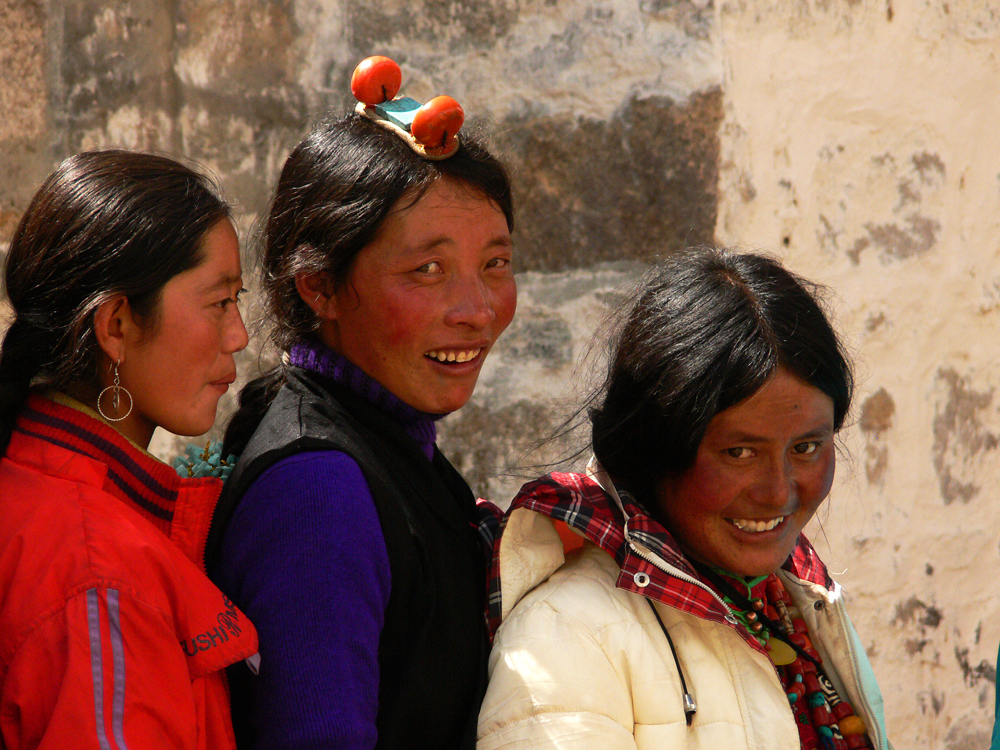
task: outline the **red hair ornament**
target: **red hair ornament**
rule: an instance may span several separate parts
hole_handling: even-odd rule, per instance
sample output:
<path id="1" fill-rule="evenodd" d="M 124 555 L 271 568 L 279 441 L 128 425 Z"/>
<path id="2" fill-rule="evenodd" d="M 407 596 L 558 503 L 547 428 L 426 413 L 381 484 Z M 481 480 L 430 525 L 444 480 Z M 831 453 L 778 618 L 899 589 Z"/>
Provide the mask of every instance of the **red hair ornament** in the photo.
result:
<path id="1" fill-rule="evenodd" d="M 351 91 L 359 101 L 356 111 L 399 136 L 419 155 L 430 160 L 441 160 L 452 156 L 459 148 L 458 132 L 464 122 L 464 111 L 457 101 L 448 96 L 438 96 L 423 104 L 405 96 L 397 96 L 401 83 L 400 67 L 391 59 L 383 56 L 365 58 L 355 69 L 351 81 Z"/>

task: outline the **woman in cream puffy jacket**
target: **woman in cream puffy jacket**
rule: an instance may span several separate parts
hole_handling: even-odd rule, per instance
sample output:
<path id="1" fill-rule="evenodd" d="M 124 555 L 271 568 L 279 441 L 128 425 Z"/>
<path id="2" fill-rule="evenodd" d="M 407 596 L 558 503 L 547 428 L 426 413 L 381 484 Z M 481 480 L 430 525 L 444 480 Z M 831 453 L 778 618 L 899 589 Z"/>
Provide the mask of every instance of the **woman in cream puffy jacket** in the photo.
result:
<path id="1" fill-rule="evenodd" d="M 616 335 L 608 377 L 590 414 L 595 457 L 585 474 L 553 474 L 524 486 L 499 525 L 491 574 L 490 615 L 496 638 L 490 661 L 490 683 L 480 716 L 478 749 L 511 748 L 759 748 L 763 750 L 889 750 L 880 694 L 864 650 L 846 614 L 841 590 L 800 531 L 829 494 L 835 467 L 834 437 L 849 410 L 853 384 L 850 365 L 809 284 L 764 256 L 698 248 L 676 256 L 652 269 Z"/>

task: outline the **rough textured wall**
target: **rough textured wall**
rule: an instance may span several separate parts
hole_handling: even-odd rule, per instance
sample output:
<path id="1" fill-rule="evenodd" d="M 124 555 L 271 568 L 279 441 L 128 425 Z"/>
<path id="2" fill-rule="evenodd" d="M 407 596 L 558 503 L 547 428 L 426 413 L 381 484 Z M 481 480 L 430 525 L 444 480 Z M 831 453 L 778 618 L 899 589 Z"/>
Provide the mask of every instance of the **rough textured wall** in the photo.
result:
<path id="1" fill-rule="evenodd" d="M 61 158 L 85 147 L 120 145 L 181 153 L 215 170 L 237 204 L 244 233 L 267 202 L 267 191 L 289 149 L 326 108 L 347 109 L 349 72 L 368 53 L 390 54 L 403 65 L 405 92 L 422 100 L 441 92 L 453 95 L 512 166 L 517 206 L 519 314 L 487 364 L 473 402 L 442 423 L 442 443 L 481 494 L 506 500 L 520 480 L 503 472 L 570 455 L 574 442 L 564 438 L 538 449 L 534 443 L 572 410 L 589 374 L 577 364 L 593 329 L 646 259 L 684 245 L 717 239 L 778 252 L 797 270 L 836 289 L 831 304 L 859 359 L 859 396 L 838 484 L 813 536 L 850 592 L 851 608 L 884 690 L 890 732 L 899 748 L 981 748 L 990 728 L 998 626 L 993 588 L 1000 540 L 993 491 L 1000 424 L 990 352 L 999 309 L 1000 144 L 996 135 L 1000 6 L 996 0 L 756 0 L 752 2 L 697 0 L 411 0 L 125 0 L 111 5 L 90 0 L 0 0 L 1 62 L 6 75 L 0 79 L 0 238 L 6 238 L 35 188 Z M 153 447 L 166 456 L 177 448 L 170 436 L 159 435 Z M 258 364 L 251 352 L 242 363 L 248 373 Z"/>
<path id="2" fill-rule="evenodd" d="M 46 101 L 47 95 L 44 77 L 45 61 L 45 18 L 42 3 L 0 0 L 0 30 L 5 41 L 0 47 L 0 67 L 5 73 L 0 79 L 0 242 L 5 244 L 18 219 L 24 204 L 37 185 L 39 175 L 44 175 L 51 167 L 46 154 L 38 155 L 39 150 L 50 133 Z"/>
<path id="3" fill-rule="evenodd" d="M 553 417 L 543 398 L 561 389 L 577 353 L 602 313 L 601 295 L 610 278 L 625 279 L 633 265 L 655 254 L 713 239 L 717 210 L 718 130 L 722 115 L 721 67 L 712 47 L 713 7 L 707 2 L 576 3 L 526 2 L 357 1 L 129 0 L 111 6 L 94 0 L 48 3 L 0 0 L 0 16 L 17 44 L 3 52 L 32 76 L 33 90 L 10 78 L 0 81 L 0 100 L 18 115 L 0 134 L 3 218 L 9 231 L 36 186 L 60 159 L 81 149 L 117 145 L 182 153 L 216 172 L 237 204 L 244 231 L 266 207 L 267 195 L 285 156 L 311 123 L 329 109 L 343 113 L 352 103 L 347 84 L 354 65 L 370 53 L 390 54 L 403 66 L 405 93 L 424 100 L 444 91 L 454 96 L 512 167 L 518 216 L 515 237 L 522 292 L 519 317 L 486 372 L 476 403 L 444 425 L 444 442 L 462 454 L 461 463 L 482 489 L 512 448 L 528 444 Z M 493 455 L 489 464 L 475 459 L 459 435 L 475 435 L 484 441 L 474 456 Z M 549 293 L 549 274 L 567 274 L 564 293 Z M 174 444 L 160 435 L 155 445 L 169 453 Z M 510 481 L 493 491 L 509 494 Z"/>
<path id="4" fill-rule="evenodd" d="M 792 1 L 722 3 L 717 39 L 725 69 L 718 235 L 721 240 L 775 249 L 802 273 L 827 283 L 837 292 L 831 300 L 860 362 L 857 407 L 845 444 L 853 460 L 845 463 L 815 539 L 851 595 L 851 611 L 881 681 L 896 747 L 959 750 L 988 747 L 992 724 L 996 651 L 1000 639 L 998 574 L 1000 406 L 995 344 L 1000 317 L 1000 143 L 994 123 L 1000 118 L 1000 3 L 979 1 Z"/>

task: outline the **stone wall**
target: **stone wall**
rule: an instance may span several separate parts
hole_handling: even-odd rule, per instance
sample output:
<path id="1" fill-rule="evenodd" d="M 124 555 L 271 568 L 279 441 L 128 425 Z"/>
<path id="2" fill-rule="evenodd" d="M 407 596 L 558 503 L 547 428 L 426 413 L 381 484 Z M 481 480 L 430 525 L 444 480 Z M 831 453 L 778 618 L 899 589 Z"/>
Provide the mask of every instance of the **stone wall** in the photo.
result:
<path id="1" fill-rule="evenodd" d="M 1000 381 L 991 357 L 1000 310 L 1000 93 L 1000 0 L 607 0 L 587 3 L 576 0 L 120 0 L 0 0 L 0 241 L 5 241 L 36 186 L 62 158 L 81 149 L 117 145 L 185 154 L 217 173 L 238 207 L 243 236 L 266 206 L 268 190 L 289 149 L 324 111 L 347 109 L 349 72 L 368 53 L 389 54 L 403 67 L 405 92 L 421 100 L 443 92 L 454 95 L 514 170 L 519 313 L 487 365 L 472 403 L 442 424 L 442 443 L 480 493 L 504 501 L 537 466 L 572 457 L 580 434 L 553 435 L 585 393 L 595 357 L 584 359 L 591 333 L 647 260 L 685 245 L 715 241 L 775 252 L 797 271 L 831 287 L 830 305 L 860 363 L 857 408 L 844 434 L 840 478 L 811 535 L 849 592 L 851 610 L 882 685 L 890 733 L 898 748 L 985 748 L 991 725 L 1000 607 L 994 592 L 1000 557 L 1000 505 L 997 501 L 1000 408 L 993 395 Z M 178 449 L 172 437 L 159 434 L 154 446 L 164 456 Z M 248 374 L 260 361 L 253 352 L 243 358 Z"/>

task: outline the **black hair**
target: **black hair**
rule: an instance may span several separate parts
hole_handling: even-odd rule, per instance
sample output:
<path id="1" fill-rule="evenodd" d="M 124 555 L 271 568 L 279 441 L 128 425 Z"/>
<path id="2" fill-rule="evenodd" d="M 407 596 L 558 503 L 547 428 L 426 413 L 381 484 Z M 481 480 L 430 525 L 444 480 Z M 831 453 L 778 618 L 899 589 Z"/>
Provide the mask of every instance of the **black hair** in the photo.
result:
<path id="1" fill-rule="evenodd" d="M 14 316 L 0 348 L 0 454 L 6 451 L 15 421 L 33 384 L 66 390 L 75 385 L 96 382 L 99 349 L 92 321 L 99 305 L 117 295 L 125 295 L 134 314 L 148 327 L 156 324 L 161 289 L 171 278 L 201 262 L 201 239 L 217 222 L 229 216 L 229 208 L 210 179 L 173 159 L 157 155 L 119 150 L 84 152 L 63 161 L 37 191 L 15 229 L 6 258 L 5 288 Z"/>
<path id="2" fill-rule="evenodd" d="M 655 487 L 663 478 L 680 475 L 692 466 L 708 424 L 715 415 L 749 398 L 765 384 L 779 366 L 832 398 L 835 431 L 841 429 L 854 395 L 851 359 L 820 305 L 821 288 L 786 270 L 777 260 L 760 254 L 696 247 L 671 256 L 655 266 L 643 277 L 637 297 L 629 304 L 612 342 L 609 368 L 596 407 L 590 410 L 593 453 L 615 481 L 652 512 Z"/>
<path id="3" fill-rule="evenodd" d="M 416 202 L 438 178 L 447 177 L 494 202 L 504 215 L 509 229 L 513 229 L 513 207 L 509 175 L 501 162 L 477 139 L 463 132 L 457 154 L 440 161 L 430 161 L 418 155 L 400 137 L 357 113 L 321 122 L 289 155 L 279 178 L 261 238 L 261 279 L 271 331 L 270 339 L 279 351 L 286 351 L 295 343 L 314 334 L 320 321 L 296 290 L 297 273 L 327 273 L 335 285 L 344 283 L 358 254 L 374 239 L 383 222 L 400 201 Z M 284 378 L 281 366 L 245 386 L 240 395 L 240 407 L 226 430 L 225 451 L 240 453 L 259 423 Z"/>

